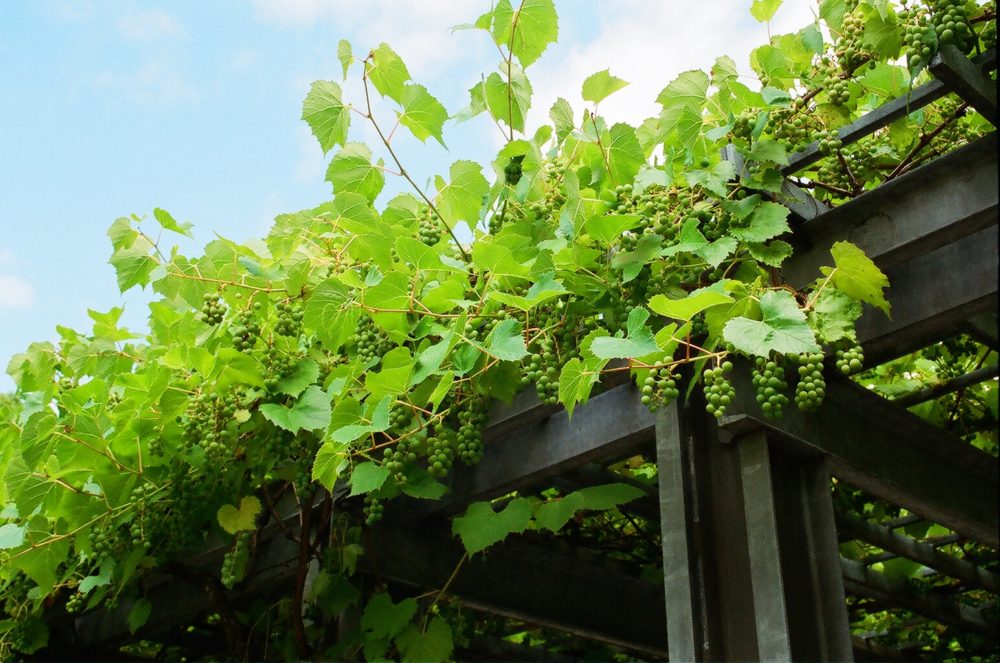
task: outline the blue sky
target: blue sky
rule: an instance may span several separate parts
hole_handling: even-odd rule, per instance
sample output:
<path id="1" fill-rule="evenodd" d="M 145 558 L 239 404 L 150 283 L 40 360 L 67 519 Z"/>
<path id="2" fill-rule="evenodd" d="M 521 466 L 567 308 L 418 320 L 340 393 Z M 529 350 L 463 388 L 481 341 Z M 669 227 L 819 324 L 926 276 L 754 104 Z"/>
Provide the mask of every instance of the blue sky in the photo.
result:
<path id="1" fill-rule="evenodd" d="M 174 1 L 97 0 L 1 0 L 0 5 L 0 368 L 33 340 L 54 340 L 56 324 L 89 330 L 88 310 L 124 306 L 127 325 L 142 331 L 148 294 L 118 292 L 105 231 L 115 218 L 160 207 L 195 225 L 196 239 L 182 247 L 192 252 L 218 234 L 238 240 L 262 236 L 276 214 L 314 206 L 330 196 L 322 152 L 299 117 L 310 81 L 320 78 L 341 79 L 335 51 L 339 39 L 348 39 L 359 54 L 386 41 L 400 53 L 415 80 L 425 85 L 453 113 L 464 107 L 470 86 L 498 63 L 496 53 L 481 34 L 449 31 L 451 25 L 470 21 L 489 8 L 489 0 L 252 0 Z M 632 84 L 601 105 L 608 119 L 636 122 L 656 113 L 655 96 L 682 70 L 709 67 L 718 55 L 729 54 L 749 73 L 745 58 L 751 47 L 766 41 L 768 28 L 748 16 L 749 0 L 713 0 L 694 9 L 687 0 L 556 0 L 560 18 L 560 41 L 527 71 L 536 91 L 529 123 L 536 128 L 557 96 L 564 96 L 580 111 L 580 86 L 585 76 L 605 68 Z M 483 117 L 445 129 L 449 150 L 402 136 L 398 145 L 404 164 L 422 183 L 457 159 L 490 160 L 502 142 L 495 126 Z M 812 20 L 813 2 L 789 0 L 769 26 L 772 34 L 797 29 Z M 357 126 L 352 137 L 373 146 L 369 132 Z M 357 86 L 348 81 L 344 93 L 357 100 Z M 14 387 L 10 378 L 1 376 L 0 391 Z"/>

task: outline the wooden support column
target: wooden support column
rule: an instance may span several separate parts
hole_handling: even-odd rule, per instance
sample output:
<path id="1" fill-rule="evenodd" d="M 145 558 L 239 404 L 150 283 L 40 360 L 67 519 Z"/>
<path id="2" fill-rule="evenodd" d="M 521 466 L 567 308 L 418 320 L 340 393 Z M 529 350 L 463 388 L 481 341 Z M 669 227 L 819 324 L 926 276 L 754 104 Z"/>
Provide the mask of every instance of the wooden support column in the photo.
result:
<path id="1" fill-rule="evenodd" d="M 673 404 L 657 413 L 657 440 L 668 650 L 672 660 L 792 660 L 835 661 L 851 660 L 852 652 L 828 476 L 822 456 L 793 454 L 772 444 L 765 428 L 747 432 L 728 444 L 713 420 L 700 413 L 696 402 L 688 410 Z"/>

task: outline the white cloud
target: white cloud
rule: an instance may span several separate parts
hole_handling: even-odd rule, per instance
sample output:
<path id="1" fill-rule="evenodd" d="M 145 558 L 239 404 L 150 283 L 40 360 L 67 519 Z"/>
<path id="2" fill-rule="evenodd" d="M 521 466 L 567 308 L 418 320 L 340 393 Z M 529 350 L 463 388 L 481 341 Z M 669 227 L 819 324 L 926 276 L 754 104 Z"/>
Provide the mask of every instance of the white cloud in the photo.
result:
<path id="1" fill-rule="evenodd" d="M 15 261 L 14 253 L 9 249 L 5 248 L 0 248 L 0 267 L 8 267 L 13 265 Z"/>
<path id="2" fill-rule="evenodd" d="M 138 10 L 133 8 L 128 10 L 117 22 L 118 32 L 125 38 L 137 41 L 151 41 L 166 38 L 183 36 L 186 32 L 181 22 L 176 18 L 168 13 L 161 10 Z"/>
<path id="3" fill-rule="evenodd" d="M 753 22 L 742 7 L 736 7 L 731 3 L 701 3 L 695 10 L 689 3 L 677 2 L 650 3 L 639 0 L 602 1 L 595 22 L 603 27 L 594 39 L 573 48 L 564 59 L 556 60 L 544 57 L 528 71 L 535 93 L 528 123 L 534 126 L 547 122 L 548 111 L 555 99 L 561 96 L 569 100 L 578 115 L 584 106 L 580 91 L 584 78 L 609 66 L 612 74 L 629 81 L 630 85 L 600 103 L 600 113 L 610 122 L 623 121 L 635 124 L 659 112 L 655 100 L 662 88 L 682 72 L 693 69 L 709 69 L 717 57 L 725 54 L 733 58 L 742 74 L 752 74 L 747 62 L 750 50 L 767 41 L 767 27 Z M 813 20 L 812 3 L 799 1 L 785 4 L 770 25 L 772 35 L 797 30 Z"/>
<path id="4" fill-rule="evenodd" d="M 18 276 L 6 274 L 0 274 L 0 310 L 20 310 L 29 308 L 33 304 L 35 297 L 35 291 L 30 282 Z"/>
<path id="5" fill-rule="evenodd" d="M 161 60 L 149 59 L 131 71 L 107 71 L 97 74 L 94 79 L 94 84 L 97 88 L 119 94 L 133 103 L 144 105 L 193 101 L 198 97 L 197 89 L 184 73 L 171 64 Z"/>

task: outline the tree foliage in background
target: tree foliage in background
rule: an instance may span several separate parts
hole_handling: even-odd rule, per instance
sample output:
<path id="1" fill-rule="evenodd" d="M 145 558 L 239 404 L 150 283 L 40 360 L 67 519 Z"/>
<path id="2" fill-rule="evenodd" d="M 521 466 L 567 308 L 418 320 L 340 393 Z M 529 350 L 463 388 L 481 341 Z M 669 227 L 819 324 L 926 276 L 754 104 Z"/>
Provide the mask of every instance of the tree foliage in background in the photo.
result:
<path id="1" fill-rule="evenodd" d="M 361 591 L 354 577 L 363 548 L 360 523 L 375 524 L 391 498 L 439 499 L 453 465 L 479 462 L 488 404 L 533 387 L 543 401 L 575 411 L 609 372 L 627 372 L 651 410 L 702 386 L 711 412 L 722 417 L 733 393 L 727 377 L 736 356 L 753 359 L 761 412 L 776 417 L 786 407 L 818 408 L 823 396 L 823 358 L 852 373 L 864 363 L 853 328 L 865 305 L 890 313 L 884 274 L 853 244 L 838 242 L 817 281 L 800 292 L 781 282 L 777 269 L 791 254 L 789 212 L 781 203 L 782 165 L 815 141 L 826 158 L 801 174 L 800 183 L 831 204 L 842 202 L 991 129 L 983 119 L 952 98 L 908 115 L 867 140 L 842 148 L 835 130 L 922 81 L 929 57 L 945 42 L 971 53 L 996 39 L 992 8 L 947 1 L 903 8 L 884 0 L 823 0 L 817 23 L 772 39 L 750 55 L 760 86 L 742 83 L 733 60 L 721 56 L 709 71 L 687 71 L 666 85 L 657 99 L 663 110 L 636 127 L 603 119 L 598 105 L 628 83 L 604 69 L 585 79 L 581 113 L 559 98 L 543 127 L 525 126 L 534 90 L 526 72 L 559 34 L 552 0 L 501 1 L 465 28 L 487 32 L 501 55 L 497 66 L 469 91 L 469 106 L 451 115 L 386 43 L 356 55 L 346 41 L 338 46 L 343 75 L 362 78 L 364 97 L 348 100 L 337 79 L 314 82 L 301 113 L 327 155 L 333 198 L 314 208 L 278 216 L 267 237 L 241 244 L 220 237 L 189 257 L 163 243 L 160 231 L 188 236 L 191 228 L 164 210 L 117 219 L 108 230 L 119 289 L 149 288 L 160 297 L 150 305 L 148 334 L 138 335 L 119 326 L 120 309 L 91 313 L 92 330 L 58 329 L 58 341 L 36 343 L 9 361 L 17 398 L 0 400 L 0 596 L 0 654 L 31 653 L 45 646 L 54 606 L 72 612 L 128 606 L 128 628 L 138 633 L 156 609 L 144 594 L 148 579 L 167 573 L 208 587 L 231 657 L 398 657 L 404 660 L 448 660 L 459 638 L 452 612 L 440 602 Z M 503 505 L 473 504 L 452 526 L 471 556 L 518 531 L 562 529 L 578 511 L 610 511 L 641 494 L 630 485 L 614 484 L 547 498 L 516 497 Z M 235 606 L 225 597 L 253 580 L 259 530 L 290 508 L 299 514 L 302 572 L 280 606 Z M 446 124 L 485 115 L 507 141 L 489 165 L 459 160 L 424 189 L 393 147 L 405 135 L 446 144 Z M 214 540 L 228 548 L 221 569 L 201 569 L 185 560 Z M 334 643 L 330 626 L 350 604 L 362 609 L 358 627 Z M 386 177 L 404 177 L 413 191 L 385 201 Z M 357 124 L 369 124 L 379 139 L 373 147 L 352 141 Z M 781 1 L 753 2 L 753 17 L 768 21 Z M 740 172 L 719 153 L 728 144 L 746 161 Z M 321 569 L 306 592 L 304 569 L 315 559 Z M 393 110 L 383 117 L 372 109 L 376 95 Z M 258 629 L 264 616 L 285 626 Z"/>

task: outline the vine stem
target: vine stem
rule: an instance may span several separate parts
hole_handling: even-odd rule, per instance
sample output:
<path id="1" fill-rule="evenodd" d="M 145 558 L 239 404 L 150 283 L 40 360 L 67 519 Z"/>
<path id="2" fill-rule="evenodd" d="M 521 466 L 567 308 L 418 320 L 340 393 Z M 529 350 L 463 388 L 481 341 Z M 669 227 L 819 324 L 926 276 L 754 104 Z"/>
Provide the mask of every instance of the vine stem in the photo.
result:
<path id="1" fill-rule="evenodd" d="M 310 537 L 312 496 L 300 504 L 301 530 L 299 541 L 299 548 L 298 565 L 293 593 L 291 609 L 291 616 L 296 645 L 296 652 L 300 659 L 307 660 L 311 657 L 311 649 L 306 632 L 302 614 L 305 584 L 311 553 Z"/>
<path id="2" fill-rule="evenodd" d="M 434 608 L 450 586 L 465 562 L 468 558 L 468 552 L 466 551 L 455 567 L 447 581 L 437 593 L 435 597 L 425 612 L 422 622 L 421 629 L 422 632 L 426 631 L 427 621 Z"/>
<path id="3" fill-rule="evenodd" d="M 940 125 L 930 132 L 922 134 L 920 139 L 917 144 L 886 178 L 886 182 L 908 171 L 912 165 L 914 159 L 919 153 L 922 150 L 950 124 L 963 114 L 968 107 L 968 102 L 962 102 L 951 115 L 943 120 Z"/>
<path id="4" fill-rule="evenodd" d="M 367 66 L 372 57 L 370 53 L 364 62 L 362 78 L 367 113 L 365 117 L 369 120 L 383 144 L 399 170 L 399 174 L 407 181 L 420 196 L 428 206 L 439 218 L 458 248 L 466 262 L 470 262 L 471 258 L 458 239 L 450 225 L 446 223 L 434 204 L 412 178 L 407 171 L 391 146 L 391 142 L 386 137 L 374 116 L 370 98 L 370 92 L 367 74 Z"/>

